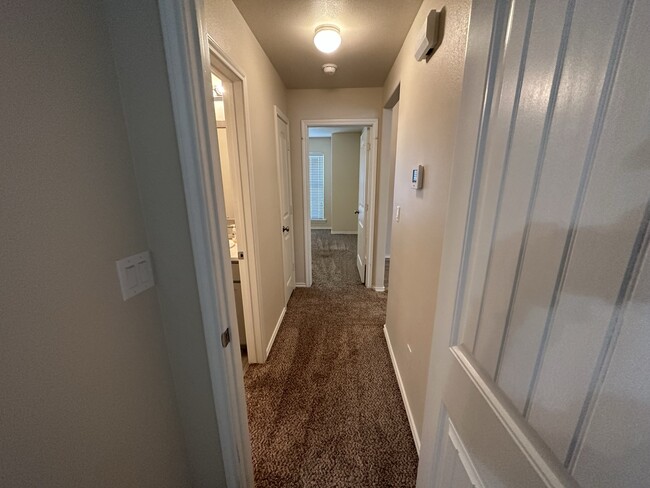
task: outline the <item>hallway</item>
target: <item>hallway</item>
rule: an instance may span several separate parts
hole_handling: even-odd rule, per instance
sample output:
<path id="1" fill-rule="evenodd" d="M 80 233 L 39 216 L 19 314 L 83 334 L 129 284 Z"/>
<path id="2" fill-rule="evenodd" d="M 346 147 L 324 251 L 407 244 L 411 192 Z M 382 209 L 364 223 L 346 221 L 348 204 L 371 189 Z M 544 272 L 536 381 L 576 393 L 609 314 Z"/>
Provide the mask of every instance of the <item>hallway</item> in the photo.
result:
<path id="1" fill-rule="evenodd" d="M 407 487 L 415 485 L 418 458 L 383 333 L 386 307 L 386 296 L 366 288 L 360 283 L 355 265 L 356 235 L 332 235 L 327 230 L 313 230 L 312 235 L 313 287 L 296 289 L 288 305 L 287 312 L 266 365 L 250 365 L 245 377 L 245 381 L 256 487 Z"/>

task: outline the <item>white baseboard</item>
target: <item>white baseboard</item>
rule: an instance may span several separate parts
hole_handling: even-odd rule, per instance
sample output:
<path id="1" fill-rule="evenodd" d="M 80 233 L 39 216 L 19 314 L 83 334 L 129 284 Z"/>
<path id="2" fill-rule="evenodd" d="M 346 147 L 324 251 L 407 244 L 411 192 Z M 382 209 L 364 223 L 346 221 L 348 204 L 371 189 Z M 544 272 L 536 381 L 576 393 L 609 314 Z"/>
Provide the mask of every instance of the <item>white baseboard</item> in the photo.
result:
<path id="1" fill-rule="evenodd" d="M 374 286 L 373 289 L 377 292 L 385 292 L 385 290 L 386 290 L 384 286 Z"/>
<path id="2" fill-rule="evenodd" d="M 299 288 L 302 288 L 307 287 L 306 283 L 300 282 L 301 283 L 296 283 L 295 286 Z"/>
<path id="3" fill-rule="evenodd" d="M 392 363 L 396 376 L 400 391 L 407 415 L 415 446 L 419 457 L 421 443 L 415 424 L 413 416 L 406 394 L 397 363 L 394 354 L 392 346 L 386 326 L 384 324 L 384 333 Z"/>
<path id="4" fill-rule="evenodd" d="M 311 230 L 331 230 L 331 227 L 324 227 L 312 224 L 311 226 Z"/>
<path id="5" fill-rule="evenodd" d="M 286 306 L 285 306 L 282 311 L 276 325 L 268 345 L 267 344 L 266 352 L 266 356 L 265 361 L 269 355 L 280 327 L 286 312 Z"/>
<path id="6" fill-rule="evenodd" d="M 357 233 L 357 231 L 336 231 L 332 230 L 331 233 L 331 234 L 336 235 L 336 234 L 347 235 L 356 235 Z"/>

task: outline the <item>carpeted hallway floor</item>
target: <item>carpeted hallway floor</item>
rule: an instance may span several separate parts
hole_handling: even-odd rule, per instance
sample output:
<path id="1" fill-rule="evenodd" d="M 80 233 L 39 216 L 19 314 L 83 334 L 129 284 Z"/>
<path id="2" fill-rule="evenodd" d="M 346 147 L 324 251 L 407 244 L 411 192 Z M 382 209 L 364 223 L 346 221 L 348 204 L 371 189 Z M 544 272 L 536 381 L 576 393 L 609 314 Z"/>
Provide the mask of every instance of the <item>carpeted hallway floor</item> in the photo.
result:
<path id="1" fill-rule="evenodd" d="M 315 230 L 312 234 L 313 284 L 311 288 L 299 288 L 294 291 L 267 363 L 263 365 L 250 365 L 245 375 L 245 381 L 256 488 L 276 487 L 414 487 L 418 459 L 383 333 L 386 300 L 385 295 L 365 288 L 358 278 L 355 262 L 356 235 L 331 235 L 329 231 Z"/>

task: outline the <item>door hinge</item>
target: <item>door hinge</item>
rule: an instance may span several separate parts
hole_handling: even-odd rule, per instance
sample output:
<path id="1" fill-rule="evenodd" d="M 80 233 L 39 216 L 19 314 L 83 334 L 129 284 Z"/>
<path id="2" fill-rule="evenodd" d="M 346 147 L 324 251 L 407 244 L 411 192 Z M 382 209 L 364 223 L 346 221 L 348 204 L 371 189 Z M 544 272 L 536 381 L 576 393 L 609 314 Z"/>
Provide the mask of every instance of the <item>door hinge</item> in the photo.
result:
<path id="1" fill-rule="evenodd" d="M 228 346 L 231 340 L 230 334 L 230 330 L 228 327 L 221 335 L 221 339 L 222 347 L 224 347 L 224 348 Z"/>

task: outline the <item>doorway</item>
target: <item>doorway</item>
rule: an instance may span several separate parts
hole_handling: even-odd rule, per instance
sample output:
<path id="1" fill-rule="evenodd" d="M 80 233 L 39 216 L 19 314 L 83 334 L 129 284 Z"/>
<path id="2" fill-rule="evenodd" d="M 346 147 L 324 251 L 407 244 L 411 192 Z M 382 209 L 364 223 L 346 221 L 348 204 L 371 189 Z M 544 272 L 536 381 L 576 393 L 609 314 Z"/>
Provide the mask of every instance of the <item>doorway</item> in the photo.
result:
<path id="1" fill-rule="evenodd" d="M 396 101 L 393 96 L 384 110 L 384 135 L 387 139 L 386 144 L 382 150 L 382 161 L 385 154 L 388 159 L 382 163 L 381 186 L 382 190 L 380 194 L 385 194 L 384 199 L 380 198 L 380 202 L 385 204 L 378 219 L 383 220 L 384 226 L 379 225 L 377 243 L 379 252 L 384 251 L 384 266 L 378 266 L 375 281 L 375 289 L 382 289 L 387 292 L 389 285 L 391 245 L 393 223 L 397 218 L 397 208 L 394 204 L 395 171 L 397 151 L 398 118 L 399 110 L 399 88 Z"/>
<path id="2" fill-rule="evenodd" d="M 248 164 L 249 138 L 246 120 L 246 103 L 245 78 L 227 58 L 216 43 L 210 40 L 211 91 L 213 100 L 220 161 L 220 171 L 215 173 L 215 178 L 220 178 L 225 202 L 226 218 L 226 227 L 225 232 L 228 241 L 230 263 L 236 310 L 236 326 L 239 342 L 244 372 L 249 363 L 260 363 L 266 360 L 260 328 L 260 307 L 258 289 L 258 277 L 256 261 L 254 220 L 250 173 Z"/>
<path id="3" fill-rule="evenodd" d="M 302 120 L 303 162 L 304 228 L 306 287 L 313 284 L 313 246 L 354 248 L 354 264 L 360 281 L 367 287 L 371 287 L 373 272 L 373 262 L 377 150 L 376 144 L 378 123 L 377 119 L 353 119 L 349 120 Z"/>
<path id="4" fill-rule="evenodd" d="M 399 219 L 398 208 L 394 203 L 394 191 L 396 178 L 395 171 L 396 166 L 399 105 L 401 85 L 398 84 L 384 105 L 382 116 L 381 154 L 377 178 L 378 185 L 377 202 L 377 224 L 375 240 L 376 256 L 375 261 L 376 265 L 373 282 L 373 290 L 383 292 L 388 290 L 389 282 L 391 246 L 393 223 Z"/>

